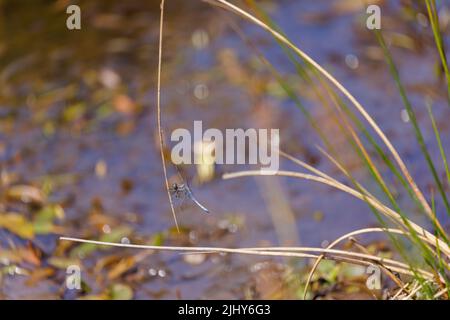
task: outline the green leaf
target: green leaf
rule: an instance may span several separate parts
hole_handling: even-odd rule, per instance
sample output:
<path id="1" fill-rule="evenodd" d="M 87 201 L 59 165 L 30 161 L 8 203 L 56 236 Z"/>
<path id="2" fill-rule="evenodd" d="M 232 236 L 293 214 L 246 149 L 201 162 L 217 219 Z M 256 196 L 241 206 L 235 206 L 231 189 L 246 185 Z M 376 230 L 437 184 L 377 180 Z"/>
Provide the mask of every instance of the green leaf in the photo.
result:
<path id="1" fill-rule="evenodd" d="M 122 284 L 115 284 L 111 287 L 110 291 L 110 295 L 111 299 L 116 300 L 131 300 L 133 297 L 133 293 L 132 289 L 128 285 Z"/>

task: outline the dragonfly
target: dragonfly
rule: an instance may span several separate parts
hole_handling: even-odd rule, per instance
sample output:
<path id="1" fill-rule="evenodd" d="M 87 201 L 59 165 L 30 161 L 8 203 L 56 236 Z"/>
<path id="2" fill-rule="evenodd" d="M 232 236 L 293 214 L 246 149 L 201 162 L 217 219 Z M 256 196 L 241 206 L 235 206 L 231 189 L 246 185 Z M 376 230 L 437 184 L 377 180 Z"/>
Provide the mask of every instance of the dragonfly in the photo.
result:
<path id="1" fill-rule="evenodd" d="M 209 213 L 210 211 L 202 204 L 197 200 L 188 184 L 186 179 L 184 179 L 184 178 L 179 167 L 177 165 L 176 167 L 179 175 L 183 182 L 181 183 L 173 183 L 170 188 L 169 190 L 172 196 L 176 199 L 183 201 L 187 198 L 188 198 L 193 202 L 205 213 Z"/>

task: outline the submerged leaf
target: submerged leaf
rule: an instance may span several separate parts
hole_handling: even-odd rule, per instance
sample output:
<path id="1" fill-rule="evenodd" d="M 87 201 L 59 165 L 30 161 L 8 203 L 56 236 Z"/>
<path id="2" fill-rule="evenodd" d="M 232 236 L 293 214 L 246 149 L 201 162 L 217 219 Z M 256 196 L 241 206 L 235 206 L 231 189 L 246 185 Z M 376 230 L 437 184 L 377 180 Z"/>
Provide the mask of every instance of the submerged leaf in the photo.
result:
<path id="1" fill-rule="evenodd" d="M 6 250 L 2 248 L 0 250 L 0 263 L 6 264 L 26 262 L 36 266 L 39 266 L 41 262 L 40 258 L 36 252 L 30 247 L 20 247 L 10 250 Z"/>
<path id="2" fill-rule="evenodd" d="M 134 256 L 129 256 L 131 257 L 126 257 L 120 260 L 108 273 L 108 278 L 111 280 L 115 279 L 119 277 L 124 273 L 131 269 L 132 268 L 136 265 L 136 260 Z"/>
<path id="3" fill-rule="evenodd" d="M 132 230 L 129 226 L 120 226 L 107 234 L 103 234 L 99 240 L 103 242 L 119 242 L 124 237 L 126 237 L 131 234 Z M 71 251 L 71 257 L 85 257 L 93 252 L 98 248 L 105 249 L 110 249 L 110 247 L 103 245 L 99 245 L 87 243 L 83 243 L 75 248 Z"/>
<path id="4" fill-rule="evenodd" d="M 55 271 L 53 268 L 39 268 L 41 269 L 36 269 L 31 272 L 30 276 L 26 281 L 26 285 L 31 286 L 35 286 L 38 282 L 42 280 L 50 277 L 54 275 Z"/>
<path id="5" fill-rule="evenodd" d="M 114 300 L 131 300 L 133 297 L 133 293 L 132 289 L 128 285 L 122 284 L 115 284 L 111 287 L 110 292 L 110 298 Z"/>
<path id="6" fill-rule="evenodd" d="M 23 238 L 28 239 L 34 239 L 34 229 L 32 224 L 22 215 L 18 213 L 6 213 L 4 214 L 0 214 L 0 228 L 4 228 L 17 235 Z"/>
<path id="7" fill-rule="evenodd" d="M 67 269 L 69 266 L 74 265 L 81 265 L 80 259 L 72 258 L 54 257 L 50 257 L 47 262 L 52 266 L 59 269 Z"/>
<path id="8" fill-rule="evenodd" d="M 57 217 L 57 219 L 63 219 L 65 214 L 64 213 L 64 209 L 59 205 L 48 205 L 39 211 L 35 217 L 33 224 L 34 226 L 34 230 L 36 234 L 47 234 L 53 232 L 57 232 L 58 227 L 54 225 L 54 221 Z"/>
<path id="9" fill-rule="evenodd" d="M 45 200 L 45 196 L 41 190 L 33 186 L 27 185 L 15 185 L 17 186 L 12 186 L 7 190 L 6 194 L 7 198 L 14 201 L 18 201 L 30 204 L 42 205 Z"/>

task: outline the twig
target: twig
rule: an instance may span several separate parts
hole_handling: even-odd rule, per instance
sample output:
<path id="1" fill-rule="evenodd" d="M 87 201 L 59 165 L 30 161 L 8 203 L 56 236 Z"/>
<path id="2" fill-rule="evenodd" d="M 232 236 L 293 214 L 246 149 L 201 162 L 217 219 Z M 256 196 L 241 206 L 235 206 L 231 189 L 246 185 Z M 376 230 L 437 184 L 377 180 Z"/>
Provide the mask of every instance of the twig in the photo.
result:
<path id="1" fill-rule="evenodd" d="M 407 287 L 412 283 L 406 283 L 403 287 L 399 288 L 399 290 L 395 293 L 396 294 L 389 299 L 392 300 L 396 300 L 399 295 L 404 291 L 408 292 L 406 291 Z"/>
<path id="2" fill-rule="evenodd" d="M 160 148 L 160 152 L 163 169 L 166 189 L 172 213 L 176 227 L 179 234 L 180 232 L 179 227 L 172 199 L 170 193 L 169 183 L 168 181 L 167 172 L 164 154 L 163 135 L 161 123 L 161 80 L 162 58 L 162 45 L 163 33 L 164 11 L 164 4 L 165 0 L 161 0 L 160 8 L 161 12 L 160 19 L 159 42 L 158 68 L 157 91 L 157 123 L 159 136 Z"/>
<path id="3" fill-rule="evenodd" d="M 403 298 L 402 300 L 410 300 L 417 292 L 423 288 L 423 286 L 426 282 L 425 283 L 420 285 L 417 282 L 416 285 L 411 291 L 410 294 Z"/>
<path id="4" fill-rule="evenodd" d="M 446 288 L 444 289 L 443 289 L 437 293 L 436 294 L 433 298 L 436 299 L 440 298 L 441 296 L 448 292 L 448 289 Z"/>
<path id="5" fill-rule="evenodd" d="M 127 244 L 92 240 L 68 237 L 60 237 L 60 240 L 99 245 L 117 247 L 149 250 L 187 252 L 199 252 L 244 254 L 266 256 L 279 256 L 303 258 L 317 258 L 320 256 L 312 253 L 326 253 L 325 258 L 338 261 L 351 262 L 349 263 L 364 265 L 373 265 L 374 262 L 379 262 L 385 264 L 387 268 L 400 273 L 408 275 L 412 274 L 406 264 L 390 259 L 384 259 L 376 256 L 340 250 L 335 250 L 319 248 L 297 247 L 292 247 L 236 248 L 206 247 L 197 247 L 163 246 Z M 433 275 L 425 270 L 418 270 L 424 278 L 433 279 Z"/>

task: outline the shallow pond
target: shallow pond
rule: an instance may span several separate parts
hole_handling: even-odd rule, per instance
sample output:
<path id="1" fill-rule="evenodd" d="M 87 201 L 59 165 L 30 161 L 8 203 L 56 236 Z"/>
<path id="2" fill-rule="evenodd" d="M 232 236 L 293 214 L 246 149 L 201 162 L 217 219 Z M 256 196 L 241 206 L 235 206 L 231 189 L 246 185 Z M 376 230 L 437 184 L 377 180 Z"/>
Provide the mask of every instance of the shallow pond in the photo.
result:
<path id="1" fill-rule="evenodd" d="M 176 232 L 164 185 L 156 125 L 156 81 L 159 15 L 159 1 L 81 1 L 82 30 L 68 31 L 65 26 L 67 0 L 30 2 L 4 1 L 0 3 L 0 165 L 2 175 L 0 212 L 16 212 L 26 218 L 18 223 L 20 237 L 9 228 L 0 229 L 0 245 L 5 273 L 0 279 L 0 297 L 9 299 L 26 298 L 74 298 L 79 295 L 107 299 L 115 294 L 140 299 L 185 298 L 191 299 L 230 298 L 299 298 L 295 290 L 279 284 L 288 267 L 294 278 L 303 265 L 301 261 L 214 254 L 187 255 L 77 246 L 57 241 L 59 235 L 138 243 L 232 247 L 283 245 L 319 246 L 355 229 L 376 225 L 377 220 L 366 204 L 340 192 L 310 182 L 284 178 L 262 177 L 221 180 L 222 173 L 243 170 L 245 166 L 216 166 L 214 180 L 195 184 L 195 166 L 186 168 L 193 181 L 194 195 L 212 211 L 207 216 L 188 201 L 176 209 L 181 232 Z M 338 171 L 314 146 L 321 142 L 301 112 L 281 89 L 257 55 L 262 53 L 286 78 L 357 176 L 371 187 L 370 178 L 346 141 L 340 136 L 331 116 L 323 110 L 307 85 L 295 76 L 295 68 L 274 40 L 267 34 L 237 17 L 199 1 L 167 1 L 164 40 L 162 106 L 164 133 L 167 139 L 175 128 L 192 129 L 194 120 L 202 120 L 204 128 L 280 128 L 281 145 L 283 149 L 329 173 L 339 176 Z M 364 27 L 364 9 L 350 1 L 292 1 L 264 1 L 263 7 L 295 43 L 339 79 L 363 104 L 399 150 L 420 186 L 426 190 L 434 182 L 427 170 L 400 98 L 373 37 Z M 395 58 L 434 158 L 440 158 L 425 105 L 431 98 L 444 144 L 448 146 L 449 130 L 446 120 L 450 113 L 446 105 L 443 86 L 435 71 L 438 62 L 430 28 L 420 15 L 407 11 L 393 0 L 383 6 L 383 23 L 389 31 Z M 81 263 L 84 283 L 83 294 L 65 289 L 65 266 Z M 399 193 L 400 203 L 414 215 L 414 206 Z M 291 170 L 301 169 L 282 159 L 280 167 Z M 26 185 L 36 189 L 18 189 L 19 197 L 10 188 Z M 22 225 L 35 228 L 32 235 L 21 229 Z M 367 237 L 364 241 L 371 242 L 381 237 Z M 25 201 L 26 191 L 33 201 Z"/>

